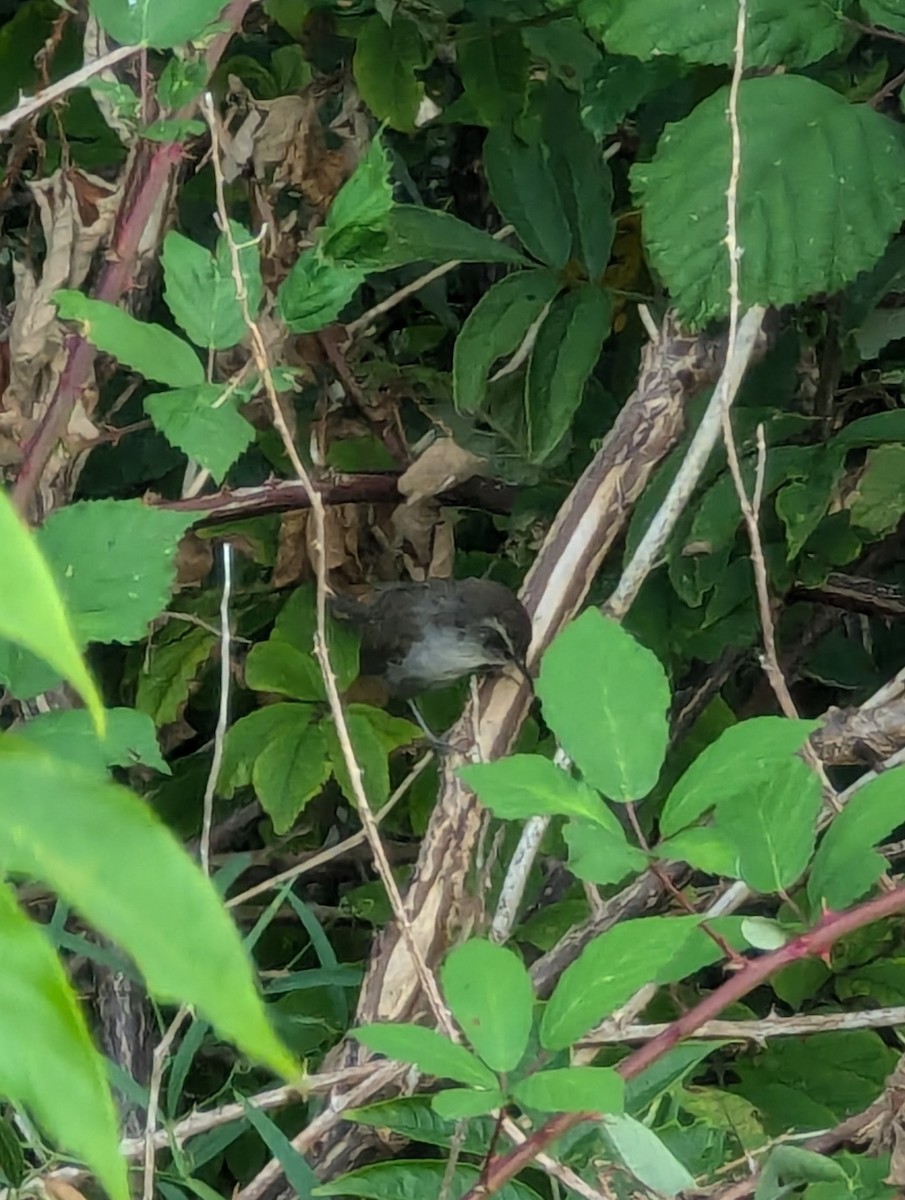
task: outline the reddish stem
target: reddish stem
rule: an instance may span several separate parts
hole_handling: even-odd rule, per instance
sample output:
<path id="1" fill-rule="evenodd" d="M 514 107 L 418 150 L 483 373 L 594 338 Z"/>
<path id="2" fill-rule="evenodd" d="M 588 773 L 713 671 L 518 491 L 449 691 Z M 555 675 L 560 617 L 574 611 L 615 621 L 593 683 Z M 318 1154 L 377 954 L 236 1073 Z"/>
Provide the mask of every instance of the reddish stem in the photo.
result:
<path id="1" fill-rule="evenodd" d="M 184 148 L 178 143 L 144 143 L 140 145 L 124 189 L 123 201 L 118 212 L 107 260 L 101 272 L 94 294 L 97 299 L 116 304 L 132 283 L 141 236 L 150 221 L 159 197 L 165 193 L 171 173 L 182 158 Z M 56 445 L 64 435 L 75 404 L 94 361 L 96 349 L 79 334 L 67 338 L 67 358 L 56 389 L 36 432 L 25 447 L 23 463 L 12 491 L 12 499 L 22 514 L 27 515 L 44 469 Z M 228 24 L 228 30 L 213 39 L 206 53 L 208 70 L 211 74 L 234 31 L 239 27 L 252 0 L 231 0 L 220 19 Z M 196 107 L 192 104 L 179 111 L 177 117 L 189 117 Z"/>

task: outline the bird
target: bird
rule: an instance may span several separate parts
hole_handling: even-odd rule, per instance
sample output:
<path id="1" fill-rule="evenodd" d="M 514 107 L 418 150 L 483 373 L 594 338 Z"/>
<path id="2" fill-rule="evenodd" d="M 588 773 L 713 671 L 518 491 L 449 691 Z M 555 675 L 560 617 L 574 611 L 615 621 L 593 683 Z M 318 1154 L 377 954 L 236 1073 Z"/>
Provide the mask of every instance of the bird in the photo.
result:
<path id="1" fill-rule="evenodd" d="M 390 697 L 410 701 L 424 691 L 445 687 L 461 678 L 512 664 L 530 680 L 525 662 L 532 635 L 532 622 L 521 602 L 507 586 L 488 579 L 471 578 L 460 580 L 431 579 L 423 582 L 397 582 L 377 586 L 361 601 L 349 596 L 333 596 L 329 605 L 336 620 L 349 623 L 360 634 L 360 675 L 380 678 Z"/>

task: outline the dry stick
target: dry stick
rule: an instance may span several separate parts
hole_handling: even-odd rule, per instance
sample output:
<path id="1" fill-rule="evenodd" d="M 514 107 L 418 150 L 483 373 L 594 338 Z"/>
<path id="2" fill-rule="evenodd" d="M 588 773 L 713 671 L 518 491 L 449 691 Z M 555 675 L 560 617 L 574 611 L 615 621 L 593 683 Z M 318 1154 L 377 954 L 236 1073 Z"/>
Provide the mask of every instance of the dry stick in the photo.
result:
<path id="1" fill-rule="evenodd" d="M 730 341 L 727 359 L 708 406 L 691 442 L 688 451 L 664 500 L 651 522 L 614 591 L 603 607 L 605 612 L 616 619 L 622 619 L 636 598 L 644 581 L 657 564 L 667 541 L 696 487 L 719 436 L 723 410 L 729 408 L 734 400 L 755 350 L 765 310 L 756 305 L 748 311 L 740 323 L 736 340 Z"/>
<path id="2" fill-rule="evenodd" d="M 439 1024 L 448 1036 L 457 1038 L 455 1027 L 441 996 L 436 982 L 416 944 L 404 906 L 364 790 L 361 771 L 352 744 L 327 645 L 327 604 L 325 508 L 322 500 L 298 454 L 277 396 L 263 335 L 250 310 L 237 247 L 231 233 L 225 201 L 224 182 L 220 157 L 218 124 L 211 95 L 206 93 L 201 105 L 210 127 L 212 140 L 212 165 L 214 170 L 219 223 L 229 248 L 237 296 L 249 334 L 255 364 L 263 382 L 273 421 L 296 475 L 308 494 L 315 528 L 316 613 L 315 652 L 323 678 L 330 708 L 361 821 L 374 857 L 376 869 L 386 890 L 396 919 L 411 951 L 415 968 Z"/>
<path id="3" fill-rule="evenodd" d="M 44 89 L 34 96 L 21 100 L 17 107 L 0 117 L 0 135 L 11 129 L 21 120 L 25 119 L 79 87 L 98 74 L 119 62 L 141 52 L 142 48 L 137 46 L 121 46 L 88 63 L 69 75 Z"/>
<path id="4" fill-rule="evenodd" d="M 758 430 L 758 459 L 754 503 L 749 500 L 742 475 L 727 405 L 721 411 L 722 432 L 730 470 L 749 537 L 764 642 L 765 666 L 769 681 L 786 717 L 796 718 L 798 714 L 778 662 L 766 564 L 758 526 L 758 514 L 762 497 L 766 450 L 762 425 Z M 727 214 L 727 232 L 725 241 L 729 258 L 729 319 L 730 343 L 734 343 L 740 315 L 740 265 L 743 249 L 739 243 L 738 226 L 738 193 L 741 170 L 741 135 L 738 114 L 738 98 L 744 67 L 744 45 L 747 16 L 747 0 L 738 0 L 733 70 L 727 111 L 731 140 L 731 170 L 726 194 Z"/>
<path id="5" fill-rule="evenodd" d="M 179 1009 L 160 1042 L 154 1049 L 151 1077 L 149 1084 L 149 1098 L 144 1139 L 144 1154 L 142 1200 L 153 1200 L 154 1188 L 156 1145 L 155 1134 L 163 1075 L 171 1048 L 185 1020 L 191 1015 L 191 1011 L 186 1005 Z"/>
<path id="6" fill-rule="evenodd" d="M 761 1043 L 771 1038 L 808 1036 L 829 1031 L 869 1028 L 887 1028 L 905 1025 L 905 1006 L 895 1006 L 861 1011 L 828 1013 L 790 1017 L 772 1017 L 756 1020 L 711 1020 L 699 1027 L 689 1036 L 695 1039 L 714 1039 L 750 1040 Z M 582 1038 L 579 1044 L 582 1049 L 628 1042 L 645 1042 L 666 1032 L 671 1022 L 650 1024 L 636 1023 L 620 1029 L 593 1030 Z"/>
<path id="7" fill-rule="evenodd" d="M 223 757 L 225 739 L 228 722 L 231 673 L 231 634 L 229 620 L 229 609 L 231 589 L 232 546 L 224 541 L 222 548 L 223 585 L 220 606 L 220 651 L 221 655 L 220 672 L 220 691 L 217 724 L 215 728 L 213 756 L 204 794 L 202 827 L 200 843 L 200 862 L 205 875 L 210 875 L 210 841 L 213 818 L 214 796 Z"/>
<path id="8" fill-rule="evenodd" d="M 345 327 L 347 335 L 351 338 L 366 328 L 377 317 L 386 313 L 407 298 L 461 265 L 463 260 L 451 260 L 436 267 L 399 289 L 367 311 Z M 514 233 L 514 226 L 506 225 L 491 236 L 496 240 L 502 240 Z"/>
<path id="9" fill-rule="evenodd" d="M 492 941 L 501 944 L 509 937 L 523 897 L 529 874 L 551 819 L 549 816 L 535 816 L 526 822 L 506 872 L 491 925 L 490 936 Z M 571 760 L 562 748 L 558 747 L 554 756 L 554 764 L 561 770 L 567 773 L 571 770 Z"/>

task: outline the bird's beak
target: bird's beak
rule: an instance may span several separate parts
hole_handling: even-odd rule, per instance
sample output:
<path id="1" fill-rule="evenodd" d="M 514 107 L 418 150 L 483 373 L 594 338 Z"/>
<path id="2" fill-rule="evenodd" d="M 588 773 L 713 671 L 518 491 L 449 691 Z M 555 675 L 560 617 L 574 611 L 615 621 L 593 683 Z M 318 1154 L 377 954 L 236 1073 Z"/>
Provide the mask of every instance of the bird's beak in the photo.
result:
<path id="1" fill-rule="evenodd" d="M 513 656 L 510 661 L 516 667 L 518 671 L 523 677 L 528 684 L 532 692 L 534 688 L 534 681 L 530 673 L 524 660 L 520 657 Z"/>

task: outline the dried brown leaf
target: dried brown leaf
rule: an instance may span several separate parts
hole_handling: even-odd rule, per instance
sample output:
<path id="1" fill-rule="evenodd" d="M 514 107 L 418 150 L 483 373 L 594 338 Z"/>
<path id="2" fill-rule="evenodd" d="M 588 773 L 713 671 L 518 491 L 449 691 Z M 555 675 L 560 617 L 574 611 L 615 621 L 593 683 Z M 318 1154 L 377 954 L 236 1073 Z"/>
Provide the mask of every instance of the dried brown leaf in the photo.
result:
<path id="1" fill-rule="evenodd" d="M 400 494 L 406 496 L 410 502 L 440 494 L 456 484 L 483 473 L 487 461 L 460 447 L 451 437 L 436 439 L 399 478 L 398 487 Z"/>

